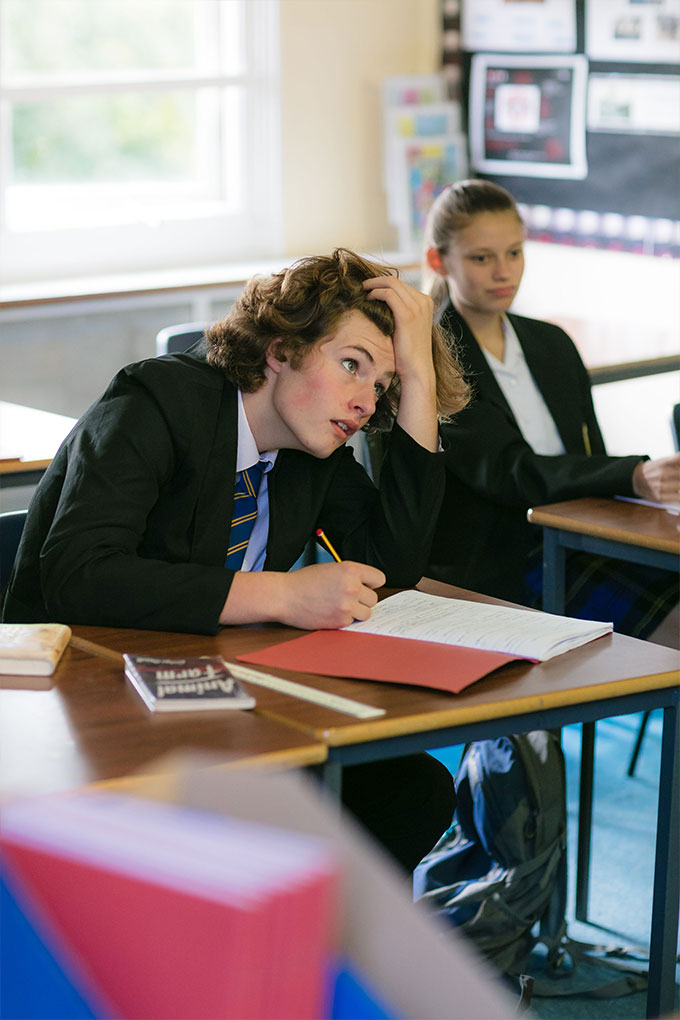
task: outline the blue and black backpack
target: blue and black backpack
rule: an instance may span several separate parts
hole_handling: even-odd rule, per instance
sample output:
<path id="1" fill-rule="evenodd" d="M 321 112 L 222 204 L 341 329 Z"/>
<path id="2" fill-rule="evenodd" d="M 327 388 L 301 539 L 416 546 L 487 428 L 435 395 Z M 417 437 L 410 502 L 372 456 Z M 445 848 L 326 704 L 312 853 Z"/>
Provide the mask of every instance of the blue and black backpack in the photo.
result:
<path id="1" fill-rule="evenodd" d="M 621 948 L 589 945 L 567 938 L 567 841 L 566 772 L 559 732 L 542 730 L 472 743 L 465 748 L 456 776 L 457 808 L 454 823 L 414 873 L 414 894 L 462 931 L 498 970 L 512 979 L 532 975 L 534 995 L 581 994 L 614 997 L 646 988 L 646 973 L 623 964 Z M 554 980 L 575 975 L 576 961 L 588 959 L 590 977 L 579 982 Z M 600 967 L 605 962 L 609 971 L 606 977 Z"/>

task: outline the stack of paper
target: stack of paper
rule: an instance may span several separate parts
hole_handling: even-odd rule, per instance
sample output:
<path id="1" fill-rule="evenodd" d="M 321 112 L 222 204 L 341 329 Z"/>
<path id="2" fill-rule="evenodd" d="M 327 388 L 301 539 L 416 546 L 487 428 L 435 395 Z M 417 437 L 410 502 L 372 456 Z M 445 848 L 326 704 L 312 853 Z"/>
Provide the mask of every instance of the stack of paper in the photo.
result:
<path id="1" fill-rule="evenodd" d="M 317 1018 L 323 1014 L 335 908 L 337 867 L 326 840 L 181 807 L 107 794 L 85 793 L 77 795 L 16 801 L 3 808 L 0 848 L 3 876 L 15 900 L 39 929 L 99 1015 L 142 1018 Z"/>

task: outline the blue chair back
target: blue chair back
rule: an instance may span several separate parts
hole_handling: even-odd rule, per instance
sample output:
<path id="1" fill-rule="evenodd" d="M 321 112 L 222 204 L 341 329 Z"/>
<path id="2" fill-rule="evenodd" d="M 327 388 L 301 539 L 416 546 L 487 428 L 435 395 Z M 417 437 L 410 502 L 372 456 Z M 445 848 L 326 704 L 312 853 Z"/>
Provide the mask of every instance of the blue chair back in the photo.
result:
<path id="1" fill-rule="evenodd" d="M 203 322 L 187 322 L 165 327 L 158 332 L 156 338 L 156 356 L 173 353 L 182 353 L 201 339 L 208 324 Z"/>
<path id="2" fill-rule="evenodd" d="M 27 509 L 6 512 L 0 514 L 0 593 L 2 593 L 8 583 L 23 530 L 27 514 Z"/>

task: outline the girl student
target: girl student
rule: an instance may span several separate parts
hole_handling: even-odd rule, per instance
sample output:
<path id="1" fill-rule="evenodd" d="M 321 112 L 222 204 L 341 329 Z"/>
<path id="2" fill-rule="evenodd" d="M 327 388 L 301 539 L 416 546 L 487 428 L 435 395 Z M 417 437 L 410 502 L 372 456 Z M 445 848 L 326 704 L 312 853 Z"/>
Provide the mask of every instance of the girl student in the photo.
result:
<path id="1" fill-rule="evenodd" d="M 652 461 L 643 453 L 608 457 L 594 410 L 588 373 L 570 337 L 557 325 L 509 313 L 524 272 L 523 223 L 512 196 L 504 189 L 486 180 L 465 180 L 445 188 L 431 207 L 426 231 L 425 286 L 435 301 L 437 318 L 449 336 L 473 390 L 471 402 L 443 429 L 450 445 L 445 498 L 434 536 L 428 576 L 533 607 L 541 604 L 541 532 L 525 518 L 528 507 L 580 497 L 619 495 L 673 503 L 680 498 L 680 454 Z M 678 647 L 678 626 L 672 608 L 678 603 L 678 578 L 672 572 L 572 551 L 567 557 L 567 614 L 613 622 L 616 631 Z"/>

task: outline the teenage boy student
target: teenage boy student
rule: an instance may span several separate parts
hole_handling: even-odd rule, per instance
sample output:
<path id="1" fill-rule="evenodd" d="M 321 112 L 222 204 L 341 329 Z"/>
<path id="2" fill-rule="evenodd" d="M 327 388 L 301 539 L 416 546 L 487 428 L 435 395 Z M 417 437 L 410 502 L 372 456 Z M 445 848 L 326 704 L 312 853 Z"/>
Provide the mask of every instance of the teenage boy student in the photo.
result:
<path id="1" fill-rule="evenodd" d="M 208 329 L 205 341 L 185 354 L 147 360 L 124 368 L 72 430 L 42 480 L 30 508 L 3 610 L 6 622 L 46 621 L 213 633 L 222 625 L 274 620 L 302 628 L 336 628 L 369 616 L 381 585 L 410 586 L 422 576 L 444 489 L 444 455 L 438 452 L 438 418 L 464 406 L 468 391 L 433 319 L 432 301 L 400 280 L 392 270 L 339 248 L 331 256 L 306 258 L 272 277 L 251 280 L 225 320 Z M 348 769 L 343 798 L 408 869 L 413 867 L 450 823 L 453 803 L 450 778 L 429 755 Z M 395 419 L 378 491 L 344 443 L 362 426 L 386 428 Z M 343 560 L 289 571 L 318 527 L 323 529 Z"/>

